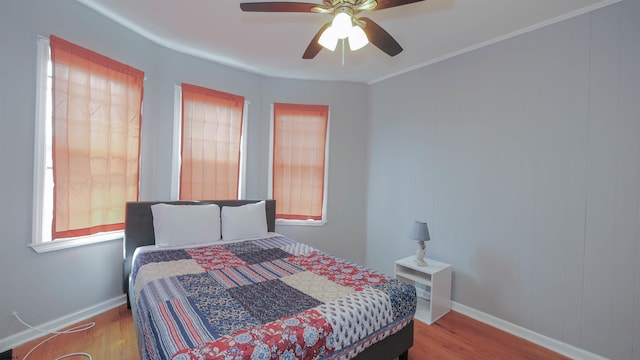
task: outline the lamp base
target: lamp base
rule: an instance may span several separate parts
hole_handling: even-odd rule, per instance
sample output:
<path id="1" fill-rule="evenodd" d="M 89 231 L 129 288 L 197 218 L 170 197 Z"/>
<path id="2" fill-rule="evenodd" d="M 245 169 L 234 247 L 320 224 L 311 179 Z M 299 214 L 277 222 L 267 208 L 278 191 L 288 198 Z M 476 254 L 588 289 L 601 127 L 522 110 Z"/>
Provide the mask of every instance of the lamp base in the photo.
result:
<path id="1" fill-rule="evenodd" d="M 419 266 L 427 266 L 427 264 L 424 260 L 426 253 L 426 249 L 424 241 L 418 241 L 418 245 L 416 253 L 415 263 Z"/>

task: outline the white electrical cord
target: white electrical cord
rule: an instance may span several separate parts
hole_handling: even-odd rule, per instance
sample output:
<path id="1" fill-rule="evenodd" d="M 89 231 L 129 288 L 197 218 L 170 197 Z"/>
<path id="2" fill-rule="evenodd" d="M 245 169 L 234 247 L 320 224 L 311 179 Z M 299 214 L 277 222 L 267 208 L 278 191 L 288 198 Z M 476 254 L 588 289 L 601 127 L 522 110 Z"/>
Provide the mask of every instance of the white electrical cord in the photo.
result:
<path id="1" fill-rule="evenodd" d="M 23 360 L 27 359 L 30 354 L 40 346 L 50 340 L 60 335 L 74 333 L 87 330 L 95 326 L 95 322 L 86 323 L 63 331 L 51 331 L 42 329 L 29 325 L 18 316 L 17 312 L 14 311 L 12 314 L 19 321 L 24 325 L 29 328 L 42 332 L 51 334 L 55 334 L 47 338 L 42 341 L 33 347 L 23 358 Z M 93 359 L 90 354 L 83 352 L 77 352 L 64 355 L 53 360 L 58 360 L 68 358 L 74 356 L 82 356 L 86 357 L 91 360 Z"/>

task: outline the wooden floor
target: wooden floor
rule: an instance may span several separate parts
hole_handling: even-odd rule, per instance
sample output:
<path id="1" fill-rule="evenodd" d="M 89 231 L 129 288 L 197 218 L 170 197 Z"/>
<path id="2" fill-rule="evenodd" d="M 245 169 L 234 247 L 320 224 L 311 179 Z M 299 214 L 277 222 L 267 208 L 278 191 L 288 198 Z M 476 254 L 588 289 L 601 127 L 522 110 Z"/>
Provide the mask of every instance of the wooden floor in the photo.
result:
<path id="1" fill-rule="evenodd" d="M 27 360 L 51 360 L 69 353 L 85 352 L 91 355 L 94 360 L 111 359 L 129 359 L 134 360 L 139 359 L 137 347 L 137 342 L 131 312 L 127 309 L 126 304 L 69 327 L 76 326 L 91 322 L 97 323 L 94 327 L 84 332 L 60 335 L 40 346 L 30 354 Z M 13 350 L 13 359 L 22 360 L 29 351 L 48 336 L 41 338 L 25 344 Z M 73 357 L 69 359 L 86 359 L 86 357 Z"/>
<path id="2" fill-rule="evenodd" d="M 414 344 L 409 353 L 409 360 L 436 359 L 472 359 L 476 360 L 489 359 L 543 359 L 547 360 L 562 359 L 570 359 L 518 337 L 480 322 L 454 311 L 450 312 L 430 326 L 415 320 L 414 337 Z"/>
<path id="3" fill-rule="evenodd" d="M 440 359 L 559 359 L 569 359 L 532 343 L 472 319 L 459 313 L 452 311 L 430 326 L 415 320 L 414 346 L 409 350 L 409 360 Z M 83 333 L 61 335 L 42 345 L 31 354 L 28 359 L 52 359 L 69 353 L 80 352 L 88 352 L 95 360 L 106 359 L 121 359 L 134 360 L 139 359 L 137 351 L 136 338 L 131 313 L 124 305 L 77 324 L 95 321 L 96 326 Z M 22 360 L 25 354 L 42 339 L 38 339 L 14 349 L 13 358 Z"/>

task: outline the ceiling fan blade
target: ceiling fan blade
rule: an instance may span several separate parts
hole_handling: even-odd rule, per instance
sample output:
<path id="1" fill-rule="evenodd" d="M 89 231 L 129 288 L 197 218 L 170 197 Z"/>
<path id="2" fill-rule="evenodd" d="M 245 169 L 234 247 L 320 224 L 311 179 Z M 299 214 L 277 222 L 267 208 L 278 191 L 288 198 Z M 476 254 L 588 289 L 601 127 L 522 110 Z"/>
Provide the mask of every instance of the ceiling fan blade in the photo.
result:
<path id="1" fill-rule="evenodd" d="M 362 17 L 358 19 L 365 21 L 366 25 L 363 29 L 367 36 L 370 42 L 384 52 L 393 57 L 403 51 L 403 49 L 400 45 L 389 33 L 376 23 L 370 19 L 366 17 Z"/>
<path id="2" fill-rule="evenodd" d="M 317 4 L 312 3 L 296 2 L 252 2 L 250 3 L 240 3 L 240 7 L 243 11 L 262 12 L 312 12 L 311 9 L 320 6 Z"/>
<path id="3" fill-rule="evenodd" d="M 321 51 L 323 47 L 318 42 L 319 39 L 322 34 L 331 24 L 332 23 L 327 23 L 319 30 L 309 44 L 304 53 L 302 58 L 305 59 L 312 59 Z"/>
<path id="4" fill-rule="evenodd" d="M 417 2 L 423 1 L 425 0 L 377 0 L 378 5 L 372 10 L 379 10 L 394 7 L 405 5 Z"/>

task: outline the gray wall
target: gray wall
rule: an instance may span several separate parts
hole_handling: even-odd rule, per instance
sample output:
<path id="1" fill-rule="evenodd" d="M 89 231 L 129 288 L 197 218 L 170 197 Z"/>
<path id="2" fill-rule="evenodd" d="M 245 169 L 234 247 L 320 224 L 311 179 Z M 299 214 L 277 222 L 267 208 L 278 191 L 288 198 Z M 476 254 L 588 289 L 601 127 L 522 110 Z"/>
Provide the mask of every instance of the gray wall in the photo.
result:
<path id="1" fill-rule="evenodd" d="M 288 227 L 276 230 L 286 234 L 291 233 L 299 240 L 353 261 L 364 262 L 365 232 L 365 189 L 361 184 L 366 183 L 365 158 L 367 145 L 366 84 L 276 80 L 226 67 L 169 50 L 152 43 L 72 0 L 0 0 L 0 166 L 0 273 L 0 341 L 26 329 L 10 316 L 14 310 L 31 324 L 42 324 L 86 309 L 121 295 L 122 244 L 120 240 L 41 254 L 37 254 L 27 246 L 31 240 L 32 193 L 35 100 L 36 36 L 54 34 L 143 70 L 147 78 L 144 91 L 141 161 L 141 199 L 170 199 L 171 154 L 174 84 L 187 82 L 245 96 L 250 101 L 248 123 L 247 198 L 264 198 L 267 194 L 267 170 L 269 119 L 269 106 L 272 101 L 328 104 L 331 109 L 331 137 L 329 221 L 324 227 L 306 228 Z"/>
<path id="2" fill-rule="evenodd" d="M 414 254 L 416 245 L 407 238 L 412 220 L 427 220 L 433 240 L 427 245 L 430 256 L 454 265 L 453 300 L 574 346 L 614 359 L 640 359 L 640 247 L 638 222 L 640 211 L 640 0 L 626 1 L 370 86 L 369 102 L 371 125 L 367 228 L 367 265 L 390 273 L 394 259 Z"/>

